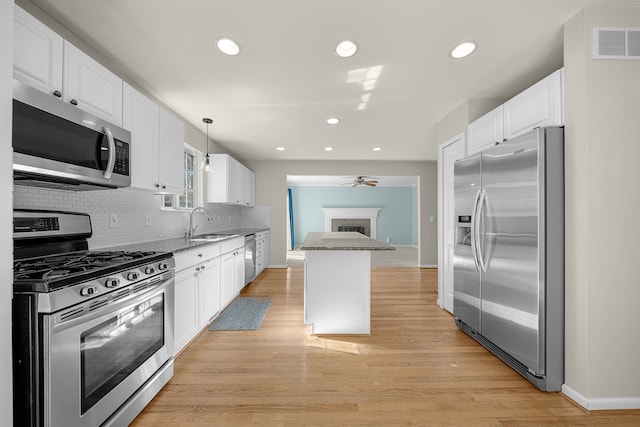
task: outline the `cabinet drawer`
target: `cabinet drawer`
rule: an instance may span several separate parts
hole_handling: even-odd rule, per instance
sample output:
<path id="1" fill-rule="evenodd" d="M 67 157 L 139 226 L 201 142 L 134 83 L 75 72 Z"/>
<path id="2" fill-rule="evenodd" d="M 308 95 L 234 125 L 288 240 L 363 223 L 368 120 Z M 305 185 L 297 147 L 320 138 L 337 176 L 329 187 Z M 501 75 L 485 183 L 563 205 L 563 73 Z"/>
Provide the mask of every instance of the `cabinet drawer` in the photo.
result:
<path id="1" fill-rule="evenodd" d="M 178 252 L 174 254 L 176 272 L 195 265 L 204 261 L 210 259 L 220 256 L 220 244 L 216 243 L 214 244 L 204 245 L 191 250 Z"/>
<path id="2" fill-rule="evenodd" d="M 221 241 L 220 244 L 221 250 L 220 248 L 220 253 L 224 254 L 225 253 L 229 252 L 241 247 L 244 247 L 244 237 L 237 237 L 235 238 L 229 239 Z"/>
<path id="3" fill-rule="evenodd" d="M 264 231 L 258 232 L 256 234 L 256 239 L 258 240 L 267 238 L 269 235 L 269 230 Z"/>

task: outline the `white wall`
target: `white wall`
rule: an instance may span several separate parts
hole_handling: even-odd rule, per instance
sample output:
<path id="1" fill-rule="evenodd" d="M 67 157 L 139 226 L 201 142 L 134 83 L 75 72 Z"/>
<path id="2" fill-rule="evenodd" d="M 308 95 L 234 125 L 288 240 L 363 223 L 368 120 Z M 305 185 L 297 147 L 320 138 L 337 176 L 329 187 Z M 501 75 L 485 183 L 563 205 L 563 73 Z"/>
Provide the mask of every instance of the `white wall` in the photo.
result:
<path id="1" fill-rule="evenodd" d="M 425 266 L 435 266 L 437 262 L 437 223 L 436 162 L 355 161 L 274 161 L 269 162 L 249 162 L 249 167 L 256 173 L 256 204 L 270 207 L 271 212 L 270 255 L 272 266 L 286 266 L 287 234 L 287 218 L 288 212 L 286 179 L 287 175 L 341 175 L 346 176 L 361 175 L 378 176 L 382 175 L 397 176 L 413 175 L 420 176 L 418 187 L 419 206 L 418 207 L 420 241 L 420 265 Z M 433 224 L 428 221 L 430 216 L 434 217 Z"/>
<path id="2" fill-rule="evenodd" d="M 11 138 L 12 94 L 11 86 L 12 74 L 13 0 L 0 0 L 0 142 L 0 199 L 5 202 L 0 204 L 0 344 L 0 400 L 0 425 L 9 426 L 13 424 L 12 413 L 12 381 L 11 308 L 13 275 L 12 248 L 12 206 L 9 202 L 12 197 L 12 157 Z"/>
<path id="3" fill-rule="evenodd" d="M 640 287 L 640 275 L 637 268 L 640 231 L 634 220 L 640 210 L 640 193 L 634 188 L 640 181 L 640 144 L 638 122 L 640 115 L 640 61 L 591 60 L 592 26 L 640 27 L 640 8 L 588 8 L 565 24 L 565 44 L 566 182 L 566 343 L 565 381 L 568 393 L 582 404 L 592 409 L 612 407 L 640 407 L 640 371 L 636 368 L 640 357 L 640 342 L 636 328 Z"/>

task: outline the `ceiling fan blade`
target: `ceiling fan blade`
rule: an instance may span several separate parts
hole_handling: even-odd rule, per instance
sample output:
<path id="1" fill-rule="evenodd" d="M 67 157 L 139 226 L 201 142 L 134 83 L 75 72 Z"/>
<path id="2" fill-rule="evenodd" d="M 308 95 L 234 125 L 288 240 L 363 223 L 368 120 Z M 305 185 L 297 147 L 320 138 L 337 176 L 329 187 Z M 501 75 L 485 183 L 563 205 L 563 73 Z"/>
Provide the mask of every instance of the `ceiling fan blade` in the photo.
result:
<path id="1" fill-rule="evenodd" d="M 371 187 L 375 187 L 377 184 L 378 183 L 367 181 L 365 181 L 364 184 Z"/>
<path id="2" fill-rule="evenodd" d="M 352 188 L 356 187 L 357 185 L 358 187 L 358 183 L 356 182 L 357 183 L 353 183 Z"/>

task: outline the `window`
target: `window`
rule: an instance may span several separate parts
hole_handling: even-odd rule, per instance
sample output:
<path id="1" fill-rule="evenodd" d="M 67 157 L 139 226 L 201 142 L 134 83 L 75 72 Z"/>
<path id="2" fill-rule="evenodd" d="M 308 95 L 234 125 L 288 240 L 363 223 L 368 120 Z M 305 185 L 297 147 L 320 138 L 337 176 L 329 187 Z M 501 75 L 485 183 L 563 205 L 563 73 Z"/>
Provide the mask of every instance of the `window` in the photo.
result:
<path id="1" fill-rule="evenodd" d="M 184 209 L 191 209 L 202 204 L 202 167 L 202 153 L 190 145 L 185 144 L 183 155 L 183 194 L 167 195 L 162 196 L 161 204 L 163 208 Z"/>

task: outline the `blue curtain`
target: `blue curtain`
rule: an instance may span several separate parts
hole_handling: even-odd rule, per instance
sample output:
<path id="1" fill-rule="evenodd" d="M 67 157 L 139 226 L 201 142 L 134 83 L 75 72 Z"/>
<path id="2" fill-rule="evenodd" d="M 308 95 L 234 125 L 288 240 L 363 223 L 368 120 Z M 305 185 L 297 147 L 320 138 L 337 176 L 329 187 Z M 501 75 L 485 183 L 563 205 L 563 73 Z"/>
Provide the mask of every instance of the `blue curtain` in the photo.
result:
<path id="1" fill-rule="evenodd" d="M 295 246 L 294 225 L 293 205 L 292 198 L 292 192 L 290 188 L 288 188 L 289 213 L 290 230 L 291 240 L 291 248 L 289 249 L 293 250 Z"/>

